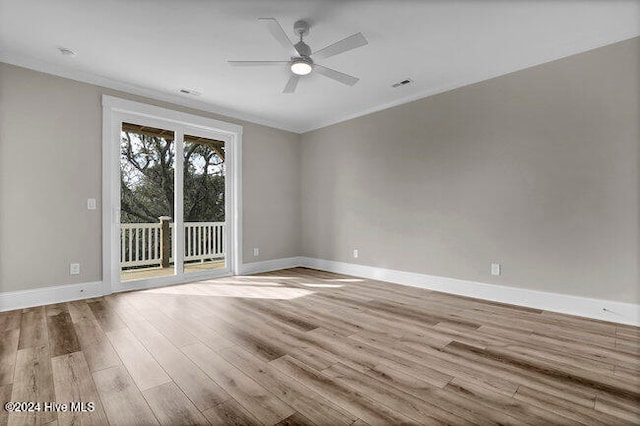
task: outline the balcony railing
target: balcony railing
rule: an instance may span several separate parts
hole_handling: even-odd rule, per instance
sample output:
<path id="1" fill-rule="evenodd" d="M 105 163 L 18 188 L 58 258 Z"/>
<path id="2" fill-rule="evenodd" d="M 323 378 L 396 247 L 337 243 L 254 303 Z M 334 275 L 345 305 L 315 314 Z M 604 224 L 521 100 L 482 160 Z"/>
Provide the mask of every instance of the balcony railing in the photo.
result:
<path id="1" fill-rule="evenodd" d="M 174 223 L 162 222 L 156 223 L 125 223 L 121 224 L 120 240 L 121 244 L 120 250 L 121 268 L 125 269 L 148 266 L 167 266 L 173 262 L 172 246 L 171 242 L 174 234 Z M 188 222 L 184 224 L 185 252 L 185 262 L 221 259 L 225 258 L 225 246 L 224 242 L 225 228 L 225 222 Z"/>

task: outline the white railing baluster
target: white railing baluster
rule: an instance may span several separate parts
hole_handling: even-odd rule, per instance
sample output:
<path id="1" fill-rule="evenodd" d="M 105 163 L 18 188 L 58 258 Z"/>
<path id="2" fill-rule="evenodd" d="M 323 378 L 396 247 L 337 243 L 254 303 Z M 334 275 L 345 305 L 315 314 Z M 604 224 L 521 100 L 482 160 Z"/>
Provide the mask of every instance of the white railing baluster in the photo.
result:
<path id="1" fill-rule="evenodd" d="M 133 262 L 132 253 L 132 240 L 133 242 L 132 234 L 133 228 L 130 228 L 129 230 L 128 249 L 128 253 L 127 260 L 131 262 L 132 260 Z"/>
<path id="2" fill-rule="evenodd" d="M 142 233 L 142 254 L 141 259 L 138 260 L 140 260 L 145 261 L 147 256 L 146 251 L 146 229 L 142 228 L 144 229 L 141 229 Z"/>
<path id="3" fill-rule="evenodd" d="M 160 223 L 122 223 L 120 233 L 120 251 L 121 267 L 125 268 L 141 266 L 160 266 L 161 261 L 160 240 Z M 224 236 L 225 222 L 189 222 L 184 224 L 185 232 L 185 261 L 206 261 L 224 258 L 225 252 Z M 173 222 L 170 227 L 170 231 L 173 231 Z"/>
<path id="4" fill-rule="evenodd" d="M 134 254 L 134 259 L 138 261 L 140 260 L 139 258 L 140 254 L 139 245 L 140 235 L 139 228 L 136 228 L 135 231 L 134 248 L 135 256 Z"/>
<path id="5" fill-rule="evenodd" d="M 196 226 L 196 231 L 198 234 L 198 238 L 196 241 L 197 246 L 198 248 L 198 252 L 196 253 L 199 257 L 202 253 L 202 226 Z"/>
<path id="6" fill-rule="evenodd" d="M 189 225 L 185 225 L 185 235 L 187 235 L 187 239 L 185 249 L 185 256 L 188 257 L 191 255 L 191 235 L 192 229 Z"/>
<path id="7" fill-rule="evenodd" d="M 215 227 L 210 225 L 209 227 L 208 225 L 208 231 L 209 235 L 208 242 L 208 254 L 214 254 L 213 245 L 213 239 L 214 231 Z"/>
<path id="8" fill-rule="evenodd" d="M 219 234 L 219 228 L 217 225 L 215 228 L 215 253 L 218 254 L 220 253 Z"/>
<path id="9" fill-rule="evenodd" d="M 199 243 L 198 245 L 199 237 L 199 227 L 195 226 L 194 225 L 193 230 L 195 237 L 193 242 L 194 250 L 193 254 L 196 256 L 200 255 L 199 250 Z"/>

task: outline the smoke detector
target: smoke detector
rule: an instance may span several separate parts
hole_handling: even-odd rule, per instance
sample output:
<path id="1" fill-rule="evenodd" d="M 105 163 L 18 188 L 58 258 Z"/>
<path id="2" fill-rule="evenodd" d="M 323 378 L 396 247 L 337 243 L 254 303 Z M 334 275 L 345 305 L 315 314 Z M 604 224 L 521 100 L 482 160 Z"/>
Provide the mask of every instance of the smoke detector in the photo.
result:
<path id="1" fill-rule="evenodd" d="M 62 55 L 70 57 L 72 57 L 76 56 L 76 52 L 71 49 L 63 47 L 59 47 L 58 49 Z"/>

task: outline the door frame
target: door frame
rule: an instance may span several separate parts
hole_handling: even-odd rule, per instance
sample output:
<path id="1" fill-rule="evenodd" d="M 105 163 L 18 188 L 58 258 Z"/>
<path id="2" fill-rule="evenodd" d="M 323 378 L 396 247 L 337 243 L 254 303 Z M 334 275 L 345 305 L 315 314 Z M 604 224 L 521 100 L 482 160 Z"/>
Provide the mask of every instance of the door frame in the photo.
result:
<path id="1" fill-rule="evenodd" d="M 148 288 L 231 275 L 240 273 L 242 246 L 241 172 L 242 126 L 200 116 L 102 94 L 103 120 L 102 149 L 102 228 L 103 294 L 110 294 L 114 292 Z M 123 121 L 131 122 L 174 131 L 174 140 L 176 141 L 175 166 L 176 189 L 175 193 L 176 207 L 174 222 L 182 221 L 183 213 L 182 182 L 183 162 L 178 160 L 182 158 L 183 144 L 177 142 L 183 140 L 184 133 L 196 132 L 202 135 L 208 135 L 225 141 L 225 172 L 226 236 L 227 240 L 226 267 L 223 271 L 216 270 L 188 273 L 150 279 L 128 281 L 125 287 L 120 281 L 120 231 L 119 227 L 120 211 L 120 141 L 121 125 Z M 184 253 L 184 244 L 178 244 L 184 231 L 176 228 L 176 235 L 173 240 L 175 257 L 174 267 L 176 272 L 183 272 L 183 262 L 179 262 L 179 253 Z"/>

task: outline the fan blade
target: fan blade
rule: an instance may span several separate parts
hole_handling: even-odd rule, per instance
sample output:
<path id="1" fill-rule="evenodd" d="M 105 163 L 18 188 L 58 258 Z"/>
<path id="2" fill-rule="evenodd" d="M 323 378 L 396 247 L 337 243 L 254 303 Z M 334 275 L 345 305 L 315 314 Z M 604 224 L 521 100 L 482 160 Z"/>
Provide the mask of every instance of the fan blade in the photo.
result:
<path id="1" fill-rule="evenodd" d="M 276 40 L 288 51 L 291 56 L 299 56 L 299 54 L 295 48 L 293 44 L 289 38 L 286 34 L 281 26 L 275 18 L 259 18 L 259 21 L 263 22 Z"/>
<path id="2" fill-rule="evenodd" d="M 291 93 L 295 92 L 300 77 L 296 75 L 292 75 L 288 81 L 283 91 L 283 93 Z"/>
<path id="3" fill-rule="evenodd" d="M 332 69 L 322 66 L 323 65 L 314 64 L 314 71 L 326 77 L 330 78 L 346 85 L 352 86 L 356 84 L 359 80 L 359 78 L 354 77 Z"/>
<path id="4" fill-rule="evenodd" d="M 368 44 L 368 42 L 362 33 L 356 33 L 346 38 L 332 44 L 318 51 L 313 53 L 314 59 L 321 59 L 326 58 L 351 50 Z"/>
<path id="5" fill-rule="evenodd" d="M 227 61 L 230 65 L 235 66 L 265 66 L 280 65 L 284 65 L 290 63 L 287 61 Z"/>

